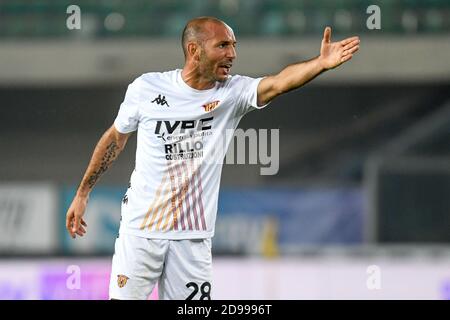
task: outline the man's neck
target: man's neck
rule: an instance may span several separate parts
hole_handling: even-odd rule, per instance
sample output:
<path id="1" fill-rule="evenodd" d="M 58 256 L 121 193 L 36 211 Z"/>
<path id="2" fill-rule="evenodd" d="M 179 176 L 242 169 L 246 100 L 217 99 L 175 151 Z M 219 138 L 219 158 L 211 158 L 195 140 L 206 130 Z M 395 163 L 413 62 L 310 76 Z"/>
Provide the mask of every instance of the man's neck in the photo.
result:
<path id="1" fill-rule="evenodd" d="M 189 86 L 194 89 L 199 90 L 205 90 L 213 88 L 215 86 L 216 82 L 215 80 L 207 79 L 204 78 L 198 71 L 198 69 L 189 68 L 188 66 L 185 66 L 181 72 L 181 76 L 184 82 Z"/>

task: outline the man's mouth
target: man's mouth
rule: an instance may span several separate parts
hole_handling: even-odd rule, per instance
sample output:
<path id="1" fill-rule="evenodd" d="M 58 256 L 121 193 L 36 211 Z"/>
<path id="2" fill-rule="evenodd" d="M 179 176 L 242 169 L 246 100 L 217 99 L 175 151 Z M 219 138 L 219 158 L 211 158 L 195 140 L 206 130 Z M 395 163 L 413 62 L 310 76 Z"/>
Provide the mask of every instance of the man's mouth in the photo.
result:
<path id="1" fill-rule="evenodd" d="M 227 73 L 229 72 L 232 66 L 232 64 L 230 63 L 225 63 L 227 64 L 223 64 L 219 65 L 219 68 L 223 68 Z"/>

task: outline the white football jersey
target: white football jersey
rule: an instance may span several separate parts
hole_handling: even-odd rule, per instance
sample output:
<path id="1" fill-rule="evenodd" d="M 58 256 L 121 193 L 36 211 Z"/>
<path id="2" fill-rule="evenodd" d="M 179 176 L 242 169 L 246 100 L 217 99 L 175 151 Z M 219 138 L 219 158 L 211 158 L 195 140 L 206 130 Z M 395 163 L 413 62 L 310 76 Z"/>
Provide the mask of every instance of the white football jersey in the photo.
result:
<path id="1" fill-rule="evenodd" d="M 223 158 L 236 128 L 240 120 L 247 112 L 257 108 L 263 108 L 257 106 L 257 87 L 261 79 L 237 75 L 231 76 L 224 82 L 217 82 L 214 88 L 203 90 L 197 90 L 187 85 L 182 78 L 180 69 L 159 73 L 155 72 L 143 74 L 129 85 L 124 99 L 114 123 L 116 129 L 123 134 L 137 130 L 137 144 L 135 168 L 130 179 L 130 185 L 122 202 L 122 218 L 119 232 L 148 238 L 175 239 L 209 238 L 213 236 L 217 211 L 219 190 Z"/>

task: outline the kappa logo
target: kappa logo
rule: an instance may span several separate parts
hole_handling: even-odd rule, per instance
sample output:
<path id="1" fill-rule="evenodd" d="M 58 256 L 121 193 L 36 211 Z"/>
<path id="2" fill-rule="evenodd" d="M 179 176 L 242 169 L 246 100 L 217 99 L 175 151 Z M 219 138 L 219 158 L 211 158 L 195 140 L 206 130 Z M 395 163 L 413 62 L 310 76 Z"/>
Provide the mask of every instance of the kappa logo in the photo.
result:
<path id="1" fill-rule="evenodd" d="M 151 102 L 151 103 L 155 103 L 156 101 L 156 104 L 161 105 L 167 105 L 167 107 L 170 107 L 167 101 L 166 100 L 165 96 L 163 96 L 160 94 L 159 93 L 158 97 L 157 97 L 152 101 Z"/>
<path id="2" fill-rule="evenodd" d="M 215 109 L 220 102 L 221 101 L 213 101 L 215 102 L 211 102 L 206 104 L 202 106 L 205 110 L 205 112 L 209 112 Z"/>
<path id="3" fill-rule="evenodd" d="M 128 279 L 130 279 L 127 276 L 123 275 L 118 275 L 118 280 L 117 280 L 119 288 L 123 288 L 126 284 Z"/>

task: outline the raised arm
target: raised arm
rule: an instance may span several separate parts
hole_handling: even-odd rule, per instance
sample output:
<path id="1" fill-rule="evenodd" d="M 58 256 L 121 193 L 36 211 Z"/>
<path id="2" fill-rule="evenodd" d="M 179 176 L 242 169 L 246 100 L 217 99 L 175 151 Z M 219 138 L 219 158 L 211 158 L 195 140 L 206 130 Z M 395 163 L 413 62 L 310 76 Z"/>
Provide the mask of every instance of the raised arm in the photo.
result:
<path id="1" fill-rule="evenodd" d="M 83 236 L 86 231 L 84 227 L 88 227 L 83 218 L 89 197 L 91 191 L 98 180 L 101 176 L 110 166 L 124 148 L 128 139 L 131 134 L 123 134 L 117 131 L 113 125 L 105 132 L 97 144 L 83 178 L 78 188 L 75 196 L 66 214 L 66 228 L 73 239 L 76 234 Z"/>
<path id="2" fill-rule="evenodd" d="M 313 79 L 324 71 L 335 68 L 345 62 L 350 60 L 355 52 L 359 49 L 359 45 L 360 41 L 358 37 L 351 37 L 338 42 L 331 42 L 331 27 L 326 27 L 324 31 L 324 35 L 322 40 L 320 54 L 319 56 L 308 61 L 298 63 L 290 65 L 285 68 L 279 73 L 275 75 L 266 77 L 258 84 L 258 106 L 266 104 L 279 95 L 300 87 Z"/>

